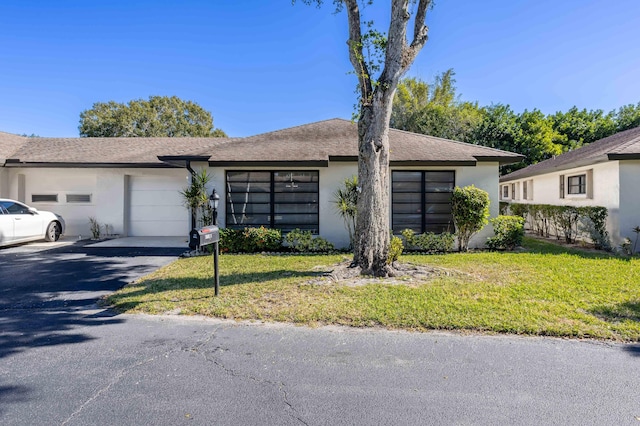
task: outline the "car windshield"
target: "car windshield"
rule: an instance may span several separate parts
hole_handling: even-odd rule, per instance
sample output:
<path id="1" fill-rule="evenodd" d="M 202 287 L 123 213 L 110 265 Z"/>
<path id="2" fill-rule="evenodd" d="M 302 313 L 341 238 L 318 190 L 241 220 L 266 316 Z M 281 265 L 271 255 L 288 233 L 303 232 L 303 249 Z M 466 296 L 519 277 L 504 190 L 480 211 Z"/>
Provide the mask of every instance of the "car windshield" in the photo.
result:
<path id="1" fill-rule="evenodd" d="M 0 201 L 0 206 L 6 214 L 29 214 L 29 208 L 22 204 L 16 202 L 10 201 Z"/>

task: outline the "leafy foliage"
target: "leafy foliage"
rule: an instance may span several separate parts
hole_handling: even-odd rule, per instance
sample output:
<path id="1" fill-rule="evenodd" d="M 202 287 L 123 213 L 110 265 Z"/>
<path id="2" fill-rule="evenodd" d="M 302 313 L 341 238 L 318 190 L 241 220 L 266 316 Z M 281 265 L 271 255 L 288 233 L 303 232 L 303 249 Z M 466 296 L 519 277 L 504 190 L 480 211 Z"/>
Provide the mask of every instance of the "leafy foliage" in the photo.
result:
<path id="1" fill-rule="evenodd" d="M 455 235 L 448 232 L 444 232 L 440 234 L 429 232 L 421 234 L 416 234 L 412 229 L 405 229 L 401 233 L 405 240 L 406 246 L 409 249 L 429 253 L 443 253 L 453 251 L 455 240 Z"/>
<path id="2" fill-rule="evenodd" d="M 435 78 L 431 84 L 416 78 L 406 78 L 400 81 L 393 103 L 391 127 L 403 130 L 472 143 L 522 154 L 526 156 L 521 162 L 501 167 L 501 172 L 505 174 L 585 145 L 624 130 L 640 126 L 640 103 L 627 105 L 607 113 L 601 110 L 580 110 L 574 106 L 567 111 L 546 115 L 537 109 L 515 113 L 510 106 L 499 103 L 480 107 L 477 102 L 462 101 L 456 89 L 453 69 L 449 69 Z"/>
<path id="3" fill-rule="evenodd" d="M 190 185 L 181 191 L 180 192 L 183 198 L 185 206 L 189 208 L 191 211 L 193 222 L 200 226 L 210 225 L 213 220 L 213 213 L 209 206 L 209 197 L 206 186 L 210 181 L 212 177 L 207 171 L 206 169 L 203 169 L 192 176 Z"/>
<path id="4" fill-rule="evenodd" d="M 469 241 L 473 235 L 481 230 L 488 222 L 490 198 L 487 192 L 472 185 L 463 188 L 455 187 L 452 196 L 452 213 L 458 236 L 458 247 L 459 251 L 468 251 L 468 245 Z"/>
<path id="5" fill-rule="evenodd" d="M 277 251 L 282 249 L 282 235 L 280 230 L 261 227 L 259 228 L 245 228 L 240 230 L 228 228 L 220 228 L 220 240 L 219 244 L 221 252 L 238 253 L 252 253 L 264 251 Z"/>
<path id="6" fill-rule="evenodd" d="M 333 198 L 333 202 L 338 213 L 343 219 L 349 235 L 350 248 L 353 248 L 357 213 L 358 185 L 357 176 L 353 176 L 344 180 L 343 186 L 338 188 L 334 193 Z"/>
<path id="7" fill-rule="evenodd" d="M 287 233 L 284 239 L 291 249 L 296 252 L 319 253 L 328 253 L 336 249 L 335 248 L 332 243 L 321 237 L 313 237 L 311 231 L 303 231 L 297 228 Z"/>
<path id="8" fill-rule="evenodd" d="M 610 251 L 612 247 L 606 227 L 608 212 L 607 208 L 599 206 L 586 206 L 582 207 L 539 204 L 530 204 L 510 203 L 508 209 L 512 214 L 523 218 L 528 222 L 534 232 L 541 236 L 549 237 L 554 234 L 557 239 L 564 238 L 566 243 L 575 243 L 577 238 L 582 235 L 587 236 L 594 244 L 595 248 Z"/>
<path id="9" fill-rule="evenodd" d="M 387 260 L 387 264 L 392 264 L 398 260 L 404 249 L 403 241 L 398 237 L 392 235 L 390 239 L 390 245 Z"/>
<path id="10" fill-rule="evenodd" d="M 511 250 L 514 248 L 521 245 L 524 237 L 524 227 L 525 219 L 519 216 L 507 216 L 501 215 L 490 220 L 494 229 L 495 237 L 490 237 L 487 241 L 487 246 L 492 250 L 501 249 Z"/>
<path id="11" fill-rule="evenodd" d="M 126 104 L 113 101 L 94 103 L 92 108 L 84 111 L 80 114 L 79 132 L 81 137 L 227 137 L 222 130 L 213 128 L 213 119 L 210 113 L 192 101 L 184 101 L 175 96 L 151 96 L 148 101 L 143 99 L 133 100 Z"/>

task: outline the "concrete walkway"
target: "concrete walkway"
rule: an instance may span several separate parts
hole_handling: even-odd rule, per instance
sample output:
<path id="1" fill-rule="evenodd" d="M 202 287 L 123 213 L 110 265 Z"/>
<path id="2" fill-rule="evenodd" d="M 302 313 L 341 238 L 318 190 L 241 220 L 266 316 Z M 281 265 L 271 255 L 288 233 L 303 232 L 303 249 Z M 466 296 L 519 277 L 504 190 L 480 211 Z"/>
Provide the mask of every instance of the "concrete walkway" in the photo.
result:
<path id="1" fill-rule="evenodd" d="M 135 248 L 139 247 L 150 248 L 181 248 L 188 249 L 188 236 L 182 237 L 126 237 L 110 239 L 94 243 L 90 243 L 89 246 L 93 248 L 96 247 L 124 248 Z"/>

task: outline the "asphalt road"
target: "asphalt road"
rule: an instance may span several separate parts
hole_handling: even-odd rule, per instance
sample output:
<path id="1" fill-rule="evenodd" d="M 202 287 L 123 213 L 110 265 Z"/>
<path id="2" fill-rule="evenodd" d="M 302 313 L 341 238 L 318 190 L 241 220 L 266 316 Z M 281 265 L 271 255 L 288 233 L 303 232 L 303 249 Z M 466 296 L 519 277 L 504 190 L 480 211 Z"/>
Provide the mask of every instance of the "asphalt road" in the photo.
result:
<path id="1" fill-rule="evenodd" d="M 100 251 L 74 246 L 46 252 L 0 253 L 0 423 L 8 425 L 174 425 L 178 424 L 219 425 L 330 425 L 503 424 L 640 425 L 640 346 L 556 339 L 399 332 L 337 328 L 312 329 L 289 326 L 236 323 L 197 319 L 117 315 L 97 308 L 94 299 L 174 258 L 172 253 Z"/>

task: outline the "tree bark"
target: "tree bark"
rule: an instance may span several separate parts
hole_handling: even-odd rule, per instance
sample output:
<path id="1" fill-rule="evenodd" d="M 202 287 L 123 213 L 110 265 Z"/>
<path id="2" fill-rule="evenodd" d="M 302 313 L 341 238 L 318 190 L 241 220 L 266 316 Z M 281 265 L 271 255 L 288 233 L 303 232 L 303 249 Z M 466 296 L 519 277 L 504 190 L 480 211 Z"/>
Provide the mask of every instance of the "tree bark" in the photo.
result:
<path id="1" fill-rule="evenodd" d="M 413 40 L 411 44 L 407 44 L 407 25 L 411 16 L 408 9 L 408 0 L 392 0 L 391 11 L 391 18 L 384 59 L 384 69 L 375 84 L 371 78 L 367 64 L 363 54 L 363 41 L 358 0 L 343 0 L 346 7 L 349 26 L 349 37 L 348 41 L 350 60 L 358 77 L 361 97 L 358 125 L 359 148 L 358 167 L 358 182 L 361 190 L 358 199 L 354 254 L 354 263 L 360 267 L 363 274 L 378 276 L 389 276 L 393 270 L 387 263 L 390 239 L 389 206 L 389 125 L 392 109 L 392 102 L 399 79 L 408 69 L 427 40 L 427 28 L 424 24 L 427 10 L 431 0 L 419 0 L 415 18 Z"/>

